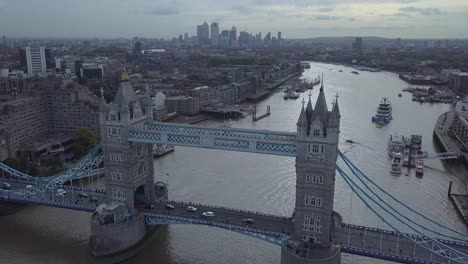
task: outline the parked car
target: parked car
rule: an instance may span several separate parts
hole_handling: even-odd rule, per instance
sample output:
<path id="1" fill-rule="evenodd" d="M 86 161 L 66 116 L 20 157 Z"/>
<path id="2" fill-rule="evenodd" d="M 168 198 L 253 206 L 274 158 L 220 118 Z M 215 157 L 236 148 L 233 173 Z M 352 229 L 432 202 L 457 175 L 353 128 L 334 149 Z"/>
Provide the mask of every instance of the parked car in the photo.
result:
<path id="1" fill-rule="evenodd" d="M 214 217 L 214 213 L 209 211 L 207 212 L 203 212 L 202 216 L 211 218 Z"/>
<path id="2" fill-rule="evenodd" d="M 31 185 L 26 185 L 26 189 L 28 189 L 28 190 L 33 188 L 33 186 Z"/>
<path id="3" fill-rule="evenodd" d="M 58 188 L 57 193 L 61 193 L 65 195 L 67 192 L 63 189 L 59 189 Z"/>
<path id="4" fill-rule="evenodd" d="M 243 219 L 242 222 L 246 224 L 253 224 L 254 222 L 254 220 L 249 218 L 247 219 Z"/>
<path id="5" fill-rule="evenodd" d="M 56 195 L 54 196 L 62 198 L 64 197 L 64 194 L 62 193 L 56 193 Z"/>
<path id="6" fill-rule="evenodd" d="M 90 200 L 92 202 L 98 202 L 99 201 L 98 198 L 94 197 L 90 197 L 89 201 Z"/>
<path id="7" fill-rule="evenodd" d="M 85 193 L 81 193 L 80 192 L 79 197 L 84 198 L 88 198 L 89 196 L 89 195 Z"/>
<path id="8" fill-rule="evenodd" d="M 165 207 L 167 209 L 175 209 L 175 206 L 174 206 L 170 204 L 166 204 Z"/>
<path id="9" fill-rule="evenodd" d="M 10 190 L 11 188 L 11 184 L 7 183 L 3 183 L 2 186 L 3 189 Z"/>
<path id="10" fill-rule="evenodd" d="M 196 212 L 197 210 L 198 209 L 192 206 L 188 206 L 187 209 L 187 211 L 192 212 Z"/>
<path id="11" fill-rule="evenodd" d="M 154 205 L 150 204 L 148 205 L 146 205 L 145 208 L 148 209 L 154 209 Z"/>

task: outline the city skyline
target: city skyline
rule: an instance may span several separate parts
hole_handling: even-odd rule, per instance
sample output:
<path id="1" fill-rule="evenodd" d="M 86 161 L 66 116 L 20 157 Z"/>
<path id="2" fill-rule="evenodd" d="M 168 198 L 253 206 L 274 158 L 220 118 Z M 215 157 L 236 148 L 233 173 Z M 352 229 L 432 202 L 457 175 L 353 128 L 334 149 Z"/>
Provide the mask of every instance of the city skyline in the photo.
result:
<path id="1" fill-rule="evenodd" d="M 137 0 L 132 2 L 103 0 L 97 1 L 84 0 L 79 2 L 67 0 L 63 1 L 45 0 L 40 2 L 24 1 L 0 0 L 0 24 L 9 26 L 0 28 L 0 34 L 12 37 L 43 37 L 108 38 L 141 36 L 145 37 L 170 39 L 186 32 L 191 36 L 196 36 L 196 25 L 206 21 L 210 24 L 216 21 L 222 29 L 235 25 L 239 31 L 260 32 L 284 32 L 284 38 L 305 38 L 327 36 L 371 36 L 413 38 L 468 38 L 468 33 L 463 27 L 468 21 L 468 2 L 461 0 L 441 2 L 433 0 L 386 0 L 382 1 L 372 0 L 361 1 L 353 0 L 317 0 L 313 1 L 299 0 L 290 1 L 268 0 L 242 0 L 235 3 L 221 3 L 211 0 L 199 1 L 195 4 L 186 0 L 167 0 L 161 1 Z M 106 8 L 110 12 L 103 12 Z"/>

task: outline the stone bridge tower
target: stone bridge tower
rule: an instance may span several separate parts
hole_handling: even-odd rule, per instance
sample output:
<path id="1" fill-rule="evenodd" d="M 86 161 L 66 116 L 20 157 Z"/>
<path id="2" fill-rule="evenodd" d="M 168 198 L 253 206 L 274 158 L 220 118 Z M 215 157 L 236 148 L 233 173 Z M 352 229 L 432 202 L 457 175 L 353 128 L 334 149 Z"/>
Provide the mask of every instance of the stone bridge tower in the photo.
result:
<path id="1" fill-rule="evenodd" d="M 152 144 L 129 143 L 127 140 L 130 129 L 143 128 L 144 124 L 153 120 L 153 113 L 148 92 L 144 98 L 138 98 L 128 79 L 128 75 L 124 73 L 122 77 L 122 81 L 113 102 L 109 104 L 102 102 L 100 112 L 101 147 L 103 152 L 105 167 L 105 177 L 106 203 L 99 205 L 92 217 L 90 244 L 90 248 L 93 255 L 100 256 L 111 254 L 124 250 L 138 243 L 146 233 L 144 216 L 135 211 L 135 203 L 138 198 L 137 191 L 141 194 L 141 202 L 150 203 L 155 200 L 154 181 L 153 152 Z"/>
<path id="2" fill-rule="evenodd" d="M 340 117 L 341 119 L 337 98 L 331 111 L 328 110 L 322 81 L 318 99 L 313 109 L 310 97 L 306 108 L 304 110 L 304 102 L 297 125 L 296 166 L 296 200 L 294 217 L 295 221 L 293 238 L 289 240 L 287 246 L 282 248 L 282 264 L 340 263 L 340 248 L 331 243 L 331 234 L 333 226 L 333 209 L 335 178 L 335 169 L 339 137 Z"/>

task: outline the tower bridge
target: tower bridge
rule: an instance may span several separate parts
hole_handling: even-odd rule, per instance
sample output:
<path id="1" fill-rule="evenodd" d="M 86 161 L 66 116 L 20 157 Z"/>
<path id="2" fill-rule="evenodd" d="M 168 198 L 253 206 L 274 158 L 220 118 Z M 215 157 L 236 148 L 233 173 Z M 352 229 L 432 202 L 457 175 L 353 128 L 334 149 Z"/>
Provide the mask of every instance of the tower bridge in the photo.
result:
<path id="1" fill-rule="evenodd" d="M 337 149 L 341 116 L 337 97 L 329 111 L 322 85 L 317 101 L 313 108 L 310 96 L 307 105 L 303 104 L 298 120 L 296 133 L 228 128 L 218 128 L 160 123 L 154 123 L 149 94 L 139 99 L 128 81 L 124 77 L 113 103 L 102 102 L 100 111 L 101 143 L 67 171 L 50 177 L 37 179 L 0 164 L 0 182 L 4 188 L 0 190 L 0 201 L 32 204 L 92 212 L 90 246 L 91 253 L 96 256 L 115 254 L 137 245 L 144 237 L 149 227 L 156 225 L 179 224 L 204 225 L 240 233 L 277 245 L 281 247 L 281 264 L 340 263 L 341 252 L 404 263 L 468 263 L 468 236 L 464 233 L 453 229 L 427 217 L 410 208 L 377 185 Z M 281 216 L 224 207 L 169 200 L 166 192 L 159 193 L 155 185 L 152 149 L 153 144 L 162 144 L 295 157 L 296 161 L 296 197 L 294 213 L 288 216 Z M 333 210 L 334 191 L 336 172 L 342 177 L 352 190 L 380 220 L 389 226 L 389 230 L 380 229 L 343 223 L 341 216 Z M 75 181 L 86 178 L 92 182 L 86 189 Z M 403 232 L 392 221 L 405 225 L 411 232 Z M 385 201 L 382 197 L 409 210 L 402 214 L 400 208 Z M 214 213 L 215 217 L 204 217 L 199 212 L 210 211 Z M 92 183 L 96 179 L 104 182 L 104 189 Z M 189 205 L 197 206 L 199 213 L 186 210 Z M 338 156 L 344 160 L 344 167 L 337 166 Z M 63 196 L 57 193 L 58 188 L 67 191 Z M 245 223 L 244 219 L 252 219 L 253 223 Z M 173 209 L 166 208 L 166 204 L 174 205 Z M 96 176 L 101 174 L 105 175 L 100 179 Z M 436 229 L 427 228 L 435 224 Z M 429 224 L 419 224 L 421 220 Z M 411 219 L 417 216 L 418 222 Z"/>

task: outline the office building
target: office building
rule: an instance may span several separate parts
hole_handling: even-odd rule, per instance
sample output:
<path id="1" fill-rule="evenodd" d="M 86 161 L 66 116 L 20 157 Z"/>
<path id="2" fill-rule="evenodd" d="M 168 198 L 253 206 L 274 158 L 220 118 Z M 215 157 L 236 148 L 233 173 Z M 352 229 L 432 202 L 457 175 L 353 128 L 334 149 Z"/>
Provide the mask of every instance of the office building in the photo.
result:
<path id="1" fill-rule="evenodd" d="M 449 80 L 449 88 L 456 93 L 461 94 L 468 95 L 468 73 L 466 72 L 453 72 L 450 77 Z"/>
<path id="2" fill-rule="evenodd" d="M 220 35 L 220 41 L 219 39 L 220 47 L 226 48 L 230 46 L 230 31 L 228 30 L 223 30 Z"/>
<path id="3" fill-rule="evenodd" d="M 27 46 L 29 47 L 25 47 L 24 51 L 25 55 L 27 70 L 27 72 L 31 74 L 41 73 L 45 74 L 47 69 L 46 60 L 45 48 L 43 47 L 33 47 Z"/>
<path id="4" fill-rule="evenodd" d="M 77 77 L 80 77 L 88 79 L 99 79 L 103 77 L 104 75 L 104 68 L 102 64 L 94 63 L 79 63 L 79 68 L 75 71 L 77 71 Z"/>
<path id="5" fill-rule="evenodd" d="M 230 32 L 229 45 L 231 47 L 236 47 L 237 45 L 237 30 L 235 26 L 233 26 Z"/>
<path id="6" fill-rule="evenodd" d="M 218 23 L 214 22 L 212 22 L 210 27 L 211 39 L 211 45 L 214 46 L 219 46 L 219 27 Z"/>
<path id="7" fill-rule="evenodd" d="M 210 44 L 210 37 L 209 26 L 207 22 L 205 21 L 202 25 L 198 25 L 197 28 L 197 33 L 198 43 L 201 45 L 206 45 Z"/>
<path id="8" fill-rule="evenodd" d="M 100 99 L 92 93 L 85 87 L 71 81 L 63 81 L 56 79 L 43 79 L 35 88 L 19 97 L 3 96 L 0 105 L 0 161 L 10 158 L 16 159 L 20 156 L 32 161 L 39 159 L 44 154 L 59 146 L 65 147 L 64 152 L 70 154 L 74 137 L 80 128 L 90 128 L 95 134 L 99 136 L 99 118 L 98 114 Z"/>
<path id="9" fill-rule="evenodd" d="M 358 54 L 362 54 L 363 50 L 363 41 L 362 37 L 357 37 L 356 39 L 355 37 L 355 42 L 353 44 L 353 50 L 357 52 Z"/>
<path id="10" fill-rule="evenodd" d="M 249 46 L 249 33 L 245 31 L 241 31 L 239 34 L 239 37 L 238 42 L 240 47 L 244 47 L 244 48 Z"/>

